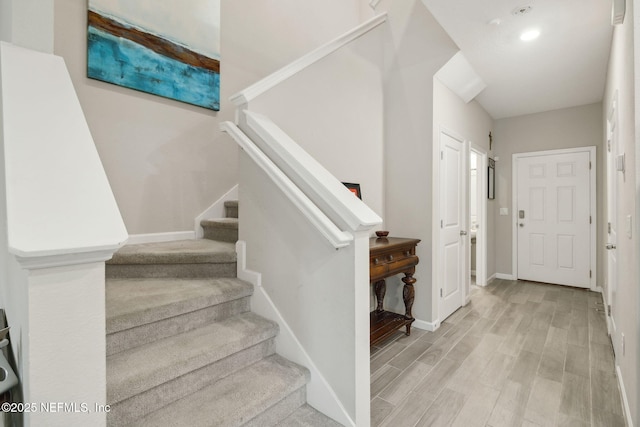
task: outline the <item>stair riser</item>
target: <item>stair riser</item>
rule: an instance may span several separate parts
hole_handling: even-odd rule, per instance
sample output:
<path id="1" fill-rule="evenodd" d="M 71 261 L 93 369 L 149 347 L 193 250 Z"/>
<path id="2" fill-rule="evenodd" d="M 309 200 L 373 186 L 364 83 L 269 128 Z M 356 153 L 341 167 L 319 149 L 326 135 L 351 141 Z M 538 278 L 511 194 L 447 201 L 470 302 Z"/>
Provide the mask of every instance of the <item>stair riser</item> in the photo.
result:
<path id="1" fill-rule="evenodd" d="M 303 386 L 294 392 L 260 414 L 247 422 L 243 422 L 237 425 L 247 427 L 264 427 L 277 425 L 291 414 L 297 409 L 306 403 L 306 386 Z"/>
<path id="2" fill-rule="evenodd" d="M 225 213 L 227 218 L 238 218 L 238 204 L 236 203 L 225 203 Z"/>
<path id="3" fill-rule="evenodd" d="M 107 335 L 107 355 L 111 355 L 132 348 L 194 329 L 211 323 L 217 320 L 233 316 L 237 314 L 246 312 L 250 310 L 250 301 L 249 297 L 244 297 L 239 299 L 227 302 L 155 322 L 113 333 Z"/>
<path id="4" fill-rule="evenodd" d="M 210 226 L 203 228 L 204 232 L 203 236 L 205 239 L 221 241 L 226 242 L 233 243 L 237 242 L 238 238 L 238 230 L 226 227 L 215 227 Z"/>
<path id="5" fill-rule="evenodd" d="M 111 427 L 125 426 L 146 415 L 162 408 L 174 401 L 189 395 L 212 383 L 275 353 L 275 343 L 273 338 L 263 342 L 233 354 L 223 359 L 170 381 L 120 402 L 111 405 L 111 410 L 107 415 L 107 425 Z"/>
<path id="6" fill-rule="evenodd" d="M 236 277 L 236 262 L 230 262 L 228 263 L 219 263 L 215 264 L 209 263 L 187 264 L 118 264 L 106 265 L 106 278 L 203 278 L 222 277 L 227 278 Z"/>

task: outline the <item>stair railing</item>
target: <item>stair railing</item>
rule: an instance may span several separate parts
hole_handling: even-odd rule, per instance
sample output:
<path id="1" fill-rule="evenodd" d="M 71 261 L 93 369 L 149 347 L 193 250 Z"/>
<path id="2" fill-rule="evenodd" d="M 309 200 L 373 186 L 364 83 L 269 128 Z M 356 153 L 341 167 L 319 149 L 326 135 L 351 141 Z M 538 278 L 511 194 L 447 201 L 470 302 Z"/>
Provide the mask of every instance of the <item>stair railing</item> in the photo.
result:
<path id="1" fill-rule="evenodd" d="M 348 190 L 341 182 L 266 115 L 251 111 L 252 102 L 267 92 L 275 96 L 277 88 L 291 77 L 300 77 L 304 71 L 386 22 L 386 14 L 381 14 L 356 27 L 236 94 L 231 99 L 236 105 L 235 123 L 225 122 L 220 125 L 241 147 L 239 192 L 240 208 L 240 240 L 238 244 L 238 276 L 253 283 L 256 287 L 251 308 L 261 315 L 277 320 L 281 328 L 277 343 L 278 353 L 311 369 L 311 380 L 307 387 L 307 399 L 311 405 L 345 425 L 369 426 L 370 422 L 369 317 L 369 238 L 374 228 L 382 223 L 381 217 Z M 342 55 L 331 56 L 339 62 L 345 60 Z M 296 207 L 290 212 L 283 212 L 289 206 Z M 265 105 L 256 101 L 258 110 Z"/>
<path id="2" fill-rule="evenodd" d="M 341 230 L 300 190 L 286 174 L 280 169 L 234 124 L 230 122 L 225 122 L 221 124 L 221 129 L 229 134 L 249 156 L 271 179 L 290 200 L 316 228 L 319 232 L 334 248 L 338 249 L 349 245 L 353 240 L 353 235 Z"/>
<path id="3" fill-rule="evenodd" d="M 296 60 L 232 96 L 231 100 L 236 106 L 235 126 L 248 136 L 244 150 L 249 145 L 254 145 L 253 150 L 259 150 L 301 190 L 302 194 L 287 194 L 291 198 L 306 196 L 310 202 L 297 201 L 298 208 L 305 210 L 305 216 L 320 225 L 326 222 L 316 217 L 318 212 L 310 207 L 314 205 L 336 225 L 351 232 L 369 230 L 382 222 L 381 218 L 365 204 L 355 197 L 328 171 L 267 117 L 250 111 L 251 102 L 263 94 L 273 89 L 286 80 L 361 37 L 386 22 L 387 15 L 384 13 L 376 16 Z M 223 131 L 231 132 L 234 126 L 231 122 L 225 122 L 220 125 Z M 339 236 L 330 237 L 327 230 L 318 230 L 331 241 Z M 235 138 L 236 142 L 243 143 Z"/>

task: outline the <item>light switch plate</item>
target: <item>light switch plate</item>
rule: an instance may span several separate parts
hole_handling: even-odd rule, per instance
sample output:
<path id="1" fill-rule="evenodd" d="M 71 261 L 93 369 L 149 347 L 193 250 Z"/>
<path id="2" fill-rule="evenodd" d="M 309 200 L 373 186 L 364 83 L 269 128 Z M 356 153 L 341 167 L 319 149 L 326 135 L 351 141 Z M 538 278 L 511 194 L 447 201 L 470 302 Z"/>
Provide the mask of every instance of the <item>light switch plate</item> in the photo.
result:
<path id="1" fill-rule="evenodd" d="M 500 208 L 499 214 L 502 216 L 506 216 L 509 215 L 509 209 L 507 208 Z"/>

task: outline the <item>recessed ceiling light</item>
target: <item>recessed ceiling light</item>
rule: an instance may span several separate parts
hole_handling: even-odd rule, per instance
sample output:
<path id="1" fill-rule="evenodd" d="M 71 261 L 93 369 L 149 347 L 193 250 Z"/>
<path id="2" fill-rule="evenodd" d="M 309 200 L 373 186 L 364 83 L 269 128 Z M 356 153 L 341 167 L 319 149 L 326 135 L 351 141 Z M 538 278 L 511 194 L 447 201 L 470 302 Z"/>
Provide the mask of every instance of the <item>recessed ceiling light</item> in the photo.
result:
<path id="1" fill-rule="evenodd" d="M 540 31 L 536 29 L 532 29 L 524 32 L 520 35 L 520 39 L 523 41 L 530 41 L 535 39 L 539 37 L 540 33 Z"/>
<path id="2" fill-rule="evenodd" d="M 531 12 L 532 8 L 530 5 L 525 5 L 527 6 L 521 6 L 514 9 L 513 9 L 511 13 L 516 16 L 519 16 L 524 15 L 530 12 Z"/>

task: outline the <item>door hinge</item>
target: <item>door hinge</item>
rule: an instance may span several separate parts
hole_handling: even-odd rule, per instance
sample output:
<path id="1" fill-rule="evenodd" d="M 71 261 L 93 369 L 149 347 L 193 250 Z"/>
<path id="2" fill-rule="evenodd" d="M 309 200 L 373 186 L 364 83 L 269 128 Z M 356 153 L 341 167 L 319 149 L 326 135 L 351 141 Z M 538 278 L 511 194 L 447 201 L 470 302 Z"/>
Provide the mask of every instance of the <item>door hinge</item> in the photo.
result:
<path id="1" fill-rule="evenodd" d="M 590 270 L 589 273 L 589 277 L 592 278 L 592 270 Z"/>
<path id="2" fill-rule="evenodd" d="M 441 160 L 445 159 L 444 158 L 444 153 L 445 152 L 441 151 Z"/>
<path id="3" fill-rule="evenodd" d="M 591 171 L 592 167 L 592 163 L 593 162 L 589 161 L 589 168 Z"/>
<path id="4" fill-rule="evenodd" d="M 440 223 L 441 228 L 443 228 L 443 220 L 441 220 Z"/>
<path id="5" fill-rule="evenodd" d="M 443 290 L 444 289 L 440 288 L 440 296 L 442 299 L 443 295 Z"/>
<path id="6" fill-rule="evenodd" d="M 611 306 L 609 303 L 607 306 L 607 315 L 610 316 L 611 316 Z"/>
<path id="7" fill-rule="evenodd" d="M 612 229 L 611 222 L 608 222 L 607 226 L 608 234 L 611 234 Z"/>
<path id="8" fill-rule="evenodd" d="M 592 224 L 592 216 L 589 216 L 589 224 Z"/>

